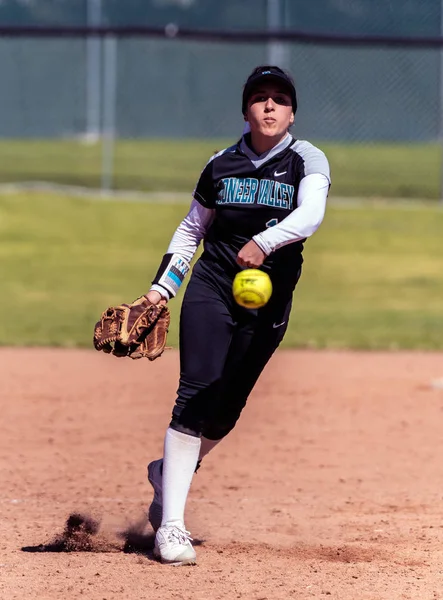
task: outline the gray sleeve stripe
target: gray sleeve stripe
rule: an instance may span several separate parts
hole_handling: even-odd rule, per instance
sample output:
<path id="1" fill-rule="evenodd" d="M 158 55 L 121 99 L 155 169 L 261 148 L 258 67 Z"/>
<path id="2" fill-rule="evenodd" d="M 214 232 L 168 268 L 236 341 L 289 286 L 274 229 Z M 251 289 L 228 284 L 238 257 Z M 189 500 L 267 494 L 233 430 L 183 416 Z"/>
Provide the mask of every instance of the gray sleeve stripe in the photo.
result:
<path id="1" fill-rule="evenodd" d="M 331 184 L 330 169 L 328 161 L 325 155 L 321 150 L 305 140 L 297 140 L 290 148 L 299 155 L 303 159 L 305 176 L 317 173 L 325 175 Z"/>

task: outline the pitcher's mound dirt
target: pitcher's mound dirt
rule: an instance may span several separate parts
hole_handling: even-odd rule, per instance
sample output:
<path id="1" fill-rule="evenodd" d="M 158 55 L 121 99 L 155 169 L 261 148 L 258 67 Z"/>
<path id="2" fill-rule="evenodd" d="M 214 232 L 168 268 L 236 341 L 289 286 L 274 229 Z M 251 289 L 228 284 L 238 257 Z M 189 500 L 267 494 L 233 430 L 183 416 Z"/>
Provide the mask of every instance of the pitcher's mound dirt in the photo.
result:
<path id="1" fill-rule="evenodd" d="M 328 598 L 340 600 L 443 600 L 443 389 L 434 383 L 443 379 L 443 353 L 375 353 L 278 351 L 264 373 L 234 432 L 208 456 L 194 479 L 187 509 L 187 525 L 194 537 L 199 564 L 191 569 L 160 566 L 152 557 L 153 536 L 144 514 L 152 496 L 146 477 L 147 462 L 161 455 L 163 438 L 174 400 L 179 368 L 177 352 L 169 351 L 154 363 L 111 357 L 93 351 L 1 349 L 0 492 L 0 599 L 128 600 L 132 599 L 261 600 Z"/>

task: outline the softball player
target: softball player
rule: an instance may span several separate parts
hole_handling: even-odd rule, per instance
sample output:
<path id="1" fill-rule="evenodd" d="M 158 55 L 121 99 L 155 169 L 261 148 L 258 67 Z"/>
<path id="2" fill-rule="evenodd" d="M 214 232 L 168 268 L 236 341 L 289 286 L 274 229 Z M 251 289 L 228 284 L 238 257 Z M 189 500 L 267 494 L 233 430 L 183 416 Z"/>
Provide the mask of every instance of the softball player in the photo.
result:
<path id="1" fill-rule="evenodd" d="M 154 553 L 164 564 L 196 564 L 196 555 L 184 523 L 185 504 L 193 476 L 203 457 L 233 429 L 260 374 L 283 338 L 288 324 L 293 292 L 301 274 L 303 242 L 317 230 L 324 216 L 330 181 L 329 165 L 325 155 L 307 141 L 298 140 L 289 133 L 297 108 L 296 90 L 291 77 L 277 66 L 259 66 L 251 73 L 243 88 L 242 109 L 248 130 L 237 143 L 212 157 L 204 169 L 197 184 L 189 212 L 175 232 L 148 294 L 153 303 L 166 302 L 175 295 L 187 273 L 200 241 L 204 239 L 204 252 L 195 265 L 183 299 L 180 321 L 180 379 L 171 421 L 165 437 L 163 458 L 149 463 L 148 478 L 154 489 L 154 497 L 149 510 L 149 519 L 156 533 Z M 269 274 L 273 287 L 272 297 L 266 306 L 258 310 L 248 310 L 236 304 L 232 295 L 232 280 L 241 268 L 260 268 Z"/>

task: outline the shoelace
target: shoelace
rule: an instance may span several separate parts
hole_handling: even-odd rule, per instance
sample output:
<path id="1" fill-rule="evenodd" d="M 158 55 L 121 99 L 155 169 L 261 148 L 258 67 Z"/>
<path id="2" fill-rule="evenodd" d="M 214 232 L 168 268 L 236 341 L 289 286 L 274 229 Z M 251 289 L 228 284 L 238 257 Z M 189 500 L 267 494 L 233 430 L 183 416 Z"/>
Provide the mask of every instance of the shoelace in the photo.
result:
<path id="1" fill-rule="evenodd" d="M 177 543 L 184 545 L 189 541 L 193 541 L 193 539 L 190 535 L 190 532 L 182 529 L 177 526 L 168 527 L 167 535 L 168 539 L 171 543 L 179 542 Z"/>

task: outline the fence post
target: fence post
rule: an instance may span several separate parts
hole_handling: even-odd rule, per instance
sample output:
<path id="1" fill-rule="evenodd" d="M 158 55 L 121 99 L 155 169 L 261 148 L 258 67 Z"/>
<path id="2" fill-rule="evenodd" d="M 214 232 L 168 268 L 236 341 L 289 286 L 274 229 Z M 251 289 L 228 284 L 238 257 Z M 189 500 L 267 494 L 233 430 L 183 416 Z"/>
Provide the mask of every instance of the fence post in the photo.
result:
<path id="1" fill-rule="evenodd" d="M 85 138 L 87 142 L 96 143 L 100 137 L 100 112 L 101 90 L 101 38 L 98 37 L 88 36 L 86 42 L 86 125 Z M 101 0 L 87 0 L 87 26 L 90 27 L 100 26 L 102 21 L 102 9 Z"/>
<path id="2" fill-rule="evenodd" d="M 116 127 L 115 121 L 116 117 L 117 53 L 117 41 L 115 37 L 110 35 L 105 37 L 104 44 L 104 66 L 103 89 L 103 125 L 102 148 L 102 170 L 101 187 L 102 191 L 107 192 L 111 190 L 113 186 L 115 133 Z"/>
<path id="3" fill-rule="evenodd" d="M 282 42 L 274 41 L 269 41 L 267 49 L 267 60 L 269 65 L 276 65 L 286 69 L 287 66 L 287 50 Z M 282 13 L 281 0 L 267 0 L 267 27 L 268 31 L 279 30 L 282 28 L 282 20 L 281 15 Z"/>

